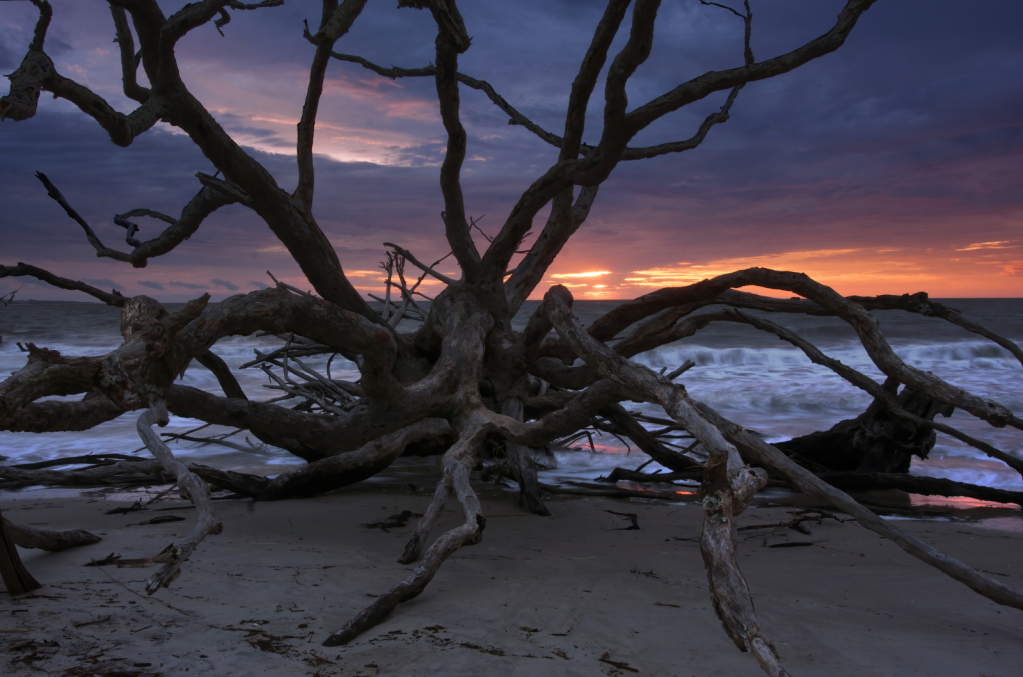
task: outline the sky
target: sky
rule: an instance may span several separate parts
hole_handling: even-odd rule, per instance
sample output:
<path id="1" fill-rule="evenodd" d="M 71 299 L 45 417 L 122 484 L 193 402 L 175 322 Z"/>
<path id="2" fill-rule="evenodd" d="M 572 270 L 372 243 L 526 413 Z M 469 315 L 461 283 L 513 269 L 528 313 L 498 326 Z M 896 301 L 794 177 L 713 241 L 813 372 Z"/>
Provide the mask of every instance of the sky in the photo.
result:
<path id="1" fill-rule="evenodd" d="M 754 265 L 803 272 L 847 295 L 927 291 L 934 297 L 1023 297 L 1023 3 L 1012 1 L 881 0 L 865 14 L 842 49 L 781 77 L 746 86 L 726 123 L 715 127 L 699 149 L 619 166 L 601 189 L 588 220 L 549 271 L 534 297 L 560 282 L 581 299 L 624 299 Z M 125 148 L 114 146 L 96 123 L 66 102 L 44 95 L 34 119 L 0 124 L 0 264 L 28 263 L 107 289 L 177 302 L 208 292 L 219 298 L 272 284 L 267 272 L 298 287 L 308 287 L 296 265 L 259 217 L 236 205 L 219 210 L 186 243 L 142 269 L 97 256 L 80 230 L 47 195 L 33 173 L 46 173 L 108 246 L 129 250 L 112 215 L 141 207 L 176 215 L 199 187 L 195 172 L 214 173 L 211 165 L 179 130 L 162 123 Z M 356 288 L 380 295 L 385 242 L 395 242 L 430 262 L 446 254 L 438 174 L 446 143 L 431 78 L 389 80 L 353 64 L 335 62 L 329 67 L 316 136 L 317 185 L 314 212 Z M 177 47 L 184 82 L 221 124 L 290 190 L 296 181 L 294 143 L 313 47 L 302 38 L 302 20 L 319 21 L 318 1 L 287 0 L 284 7 L 234 12 L 222 38 L 211 24 L 192 31 Z M 473 42 L 460 59 L 460 71 L 491 83 L 514 107 L 548 130 L 561 134 L 570 86 L 603 8 L 591 0 L 526 0 L 510 3 L 462 1 L 459 6 Z M 464 88 L 460 97 L 469 146 L 462 176 L 467 208 L 484 232 L 494 235 L 522 191 L 556 160 L 557 150 L 515 125 L 481 93 Z M 742 22 L 731 13 L 690 0 L 664 1 L 650 57 L 629 82 L 630 110 L 697 75 L 742 64 Z M 109 11 L 100 1 L 52 0 L 54 16 L 45 46 L 60 73 L 88 85 L 124 113 L 134 105 L 120 93 L 120 69 Z M 432 63 L 435 28 L 430 14 L 373 0 L 335 49 L 387 66 L 419 67 Z M 829 29 L 844 2 L 833 0 L 753 1 L 753 50 L 758 61 L 787 52 Z M 12 73 L 24 55 L 38 13 L 28 1 L 0 0 L 0 73 Z M 637 136 L 636 146 L 688 138 L 724 100 L 721 93 L 667 116 Z M 23 278 L 0 280 L 0 295 L 21 287 L 17 298 L 88 300 Z M 602 122 L 602 80 L 588 112 L 585 141 L 598 140 Z M 138 218 L 141 239 L 156 235 L 161 222 Z M 544 226 L 541 212 L 526 245 Z M 168 14 L 185 2 L 160 2 Z M 439 285 L 426 280 L 421 289 L 438 291 Z M 610 53 L 624 44 L 625 28 Z"/>

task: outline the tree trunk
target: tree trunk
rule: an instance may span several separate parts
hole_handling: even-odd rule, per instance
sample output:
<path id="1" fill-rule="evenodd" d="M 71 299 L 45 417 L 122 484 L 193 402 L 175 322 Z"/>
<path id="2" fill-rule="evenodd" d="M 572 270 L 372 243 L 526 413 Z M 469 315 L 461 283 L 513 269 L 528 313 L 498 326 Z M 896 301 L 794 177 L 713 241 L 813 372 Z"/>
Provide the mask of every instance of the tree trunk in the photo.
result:
<path id="1" fill-rule="evenodd" d="M 811 466 L 811 470 L 828 470 L 861 473 L 908 473 L 913 455 L 925 460 L 936 442 L 936 431 L 893 416 L 880 400 L 875 400 L 864 413 L 854 419 L 841 421 L 829 430 L 816 432 L 774 445 L 797 461 Z M 907 385 L 897 396 L 898 403 L 907 411 L 927 420 L 933 420 L 937 413 L 947 418 L 952 415 L 954 407 L 936 401 L 916 388 Z M 896 394 L 900 382 L 889 377 L 883 386 L 892 396 Z"/>

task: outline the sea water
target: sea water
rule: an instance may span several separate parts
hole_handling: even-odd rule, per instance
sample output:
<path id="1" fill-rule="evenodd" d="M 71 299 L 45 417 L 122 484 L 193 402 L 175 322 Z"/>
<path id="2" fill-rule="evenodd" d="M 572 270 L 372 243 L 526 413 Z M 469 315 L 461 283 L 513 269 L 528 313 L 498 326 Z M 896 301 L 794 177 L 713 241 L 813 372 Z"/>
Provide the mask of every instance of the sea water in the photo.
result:
<path id="1" fill-rule="evenodd" d="M 823 367 L 812 364 L 803 353 L 772 335 L 736 323 L 713 323 L 696 335 L 634 357 L 633 362 L 670 371 L 690 359 L 697 365 L 678 378 L 693 398 L 707 403 L 724 416 L 775 441 L 829 428 L 839 421 L 857 416 L 870 404 L 872 398 Z M 1023 367 L 1007 350 L 945 321 L 897 311 L 874 312 L 895 352 L 907 363 L 985 398 L 990 398 L 1017 412 L 1023 411 Z M 4 376 L 24 366 L 27 356 L 16 344 L 29 342 L 70 355 L 102 355 L 119 346 L 119 309 L 93 303 L 21 301 L 0 309 L 0 371 Z M 7 465 L 89 453 L 145 453 L 135 429 L 136 415 L 130 413 L 88 431 L 40 434 L 0 432 L 0 454 Z M 940 432 L 928 460 L 913 459 L 912 473 L 1019 491 L 1023 489 L 1021 476 L 998 461 Z M 837 318 L 757 313 L 795 331 L 831 356 L 881 382 L 884 378 L 865 353 L 850 325 Z M 578 450 L 556 453 L 558 468 L 544 474 L 591 479 L 618 466 L 637 468 L 648 457 L 607 434 L 594 436 L 592 451 L 588 439 L 574 445 Z M 243 453 L 221 446 L 179 442 L 171 446 L 181 457 L 229 469 L 246 469 L 272 475 L 302 461 L 281 450 L 261 445 L 248 435 L 253 451 Z M 231 337 L 218 342 L 213 349 L 233 370 L 250 399 L 268 400 L 281 394 L 264 387 L 270 381 L 258 368 L 238 369 L 258 351 L 266 352 L 281 345 L 274 337 Z M 1010 340 L 1023 342 L 1023 299 L 949 299 L 942 302 Z M 1023 431 L 996 429 L 958 409 L 947 423 L 1018 457 L 1023 457 Z M 221 394 L 214 376 L 194 362 L 180 382 Z M 616 306 L 618 302 L 575 302 L 574 311 L 586 325 Z M 355 365 L 337 356 L 329 368 L 334 379 L 358 380 Z M 175 417 L 164 431 L 182 433 L 202 425 L 199 421 Z M 521 329 L 538 303 L 528 301 L 515 321 Z M 630 410 L 665 416 L 652 405 L 626 404 Z M 309 366 L 326 372 L 326 357 L 303 359 Z M 246 445 L 244 430 L 228 439 Z M 211 427 L 197 434 L 224 433 L 229 429 Z"/>

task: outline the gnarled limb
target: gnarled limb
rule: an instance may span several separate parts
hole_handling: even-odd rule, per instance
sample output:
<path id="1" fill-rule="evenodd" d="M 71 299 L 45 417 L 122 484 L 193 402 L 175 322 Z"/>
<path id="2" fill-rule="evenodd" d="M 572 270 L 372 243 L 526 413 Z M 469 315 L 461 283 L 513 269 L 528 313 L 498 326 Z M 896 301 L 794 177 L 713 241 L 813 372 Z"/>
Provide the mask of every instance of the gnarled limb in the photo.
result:
<path id="1" fill-rule="evenodd" d="M 834 51 L 841 47 L 863 13 L 867 11 L 877 0 L 849 0 L 838 16 L 836 24 L 826 33 L 791 52 L 765 61 L 723 71 L 712 71 L 680 85 L 669 92 L 635 109 L 626 116 L 624 124 L 630 132 L 636 133 L 664 115 L 703 98 L 714 92 L 733 88 L 738 85 L 778 76 Z"/>
<path id="2" fill-rule="evenodd" d="M 443 436 L 452 432 L 450 425 L 444 419 L 428 418 L 380 437 L 357 450 L 310 463 L 295 470 L 284 473 L 275 478 L 254 497 L 258 500 L 278 500 L 283 498 L 302 497 L 327 492 L 367 479 L 387 467 L 400 456 L 408 444 L 422 440 Z"/>
<path id="3" fill-rule="evenodd" d="M 183 207 L 180 215 L 177 219 L 146 209 L 137 209 L 115 216 L 114 222 L 127 229 L 126 241 L 135 248 L 127 255 L 127 260 L 136 268 L 146 267 L 149 259 L 166 254 L 193 235 L 208 216 L 220 208 L 240 201 L 239 196 L 220 189 L 204 185 L 195 196 Z M 133 234 L 138 231 L 138 226 L 126 220 L 137 216 L 148 216 L 170 224 L 157 237 L 141 242 L 133 239 Z"/>
<path id="4" fill-rule="evenodd" d="M 36 172 L 36 177 L 42 182 L 50 197 L 64 209 L 68 216 L 78 223 L 83 229 L 89 242 L 96 250 L 98 257 L 106 257 L 121 261 L 129 261 L 129 255 L 109 248 L 102 244 L 88 223 L 77 213 L 47 176 L 41 172 Z"/>
<path id="5" fill-rule="evenodd" d="M 141 53 L 136 54 L 133 37 L 126 13 L 124 8 L 111 4 L 110 9 L 115 28 L 115 42 L 118 44 L 122 71 L 122 88 L 125 96 L 139 103 L 144 103 L 149 97 L 151 93 L 149 89 L 137 84 L 137 70 L 141 57 Z"/>
<path id="6" fill-rule="evenodd" d="M 18 121 L 34 116 L 38 100 L 42 90 L 42 82 L 52 67 L 52 63 L 43 51 L 46 32 L 52 17 L 52 8 L 48 0 L 31 0 L 40 9 L 40 16 L 35 26 L 33 38 L 26 55 L 18 69 L 8 76 L 11 84 L 9 94 L 0 99 L 0 121 L 8 118 Z"/>
<path id="7" fill-rule="evenodd" d="M 197 508 L 198 519 L 196 524 L 185 537 L 183 541 L 170 549 L 170 555 L 165 565 L 148 580 L 145 587 L 147 594 L 152 595 L 162 587 L 166 587 L 180 575 L 180 569 L 183 563 L 207 535 L 216 535 L 222 532 L 222 523 L 215 515 L 208 485 L 191 472 L 186 465 L 177 459 L 159 436 L 152 429 L 153 424 L 167 425 L 167 405 L 160 400 L 152 400 L 149 408 L 138 418 L 137 427 L 139 434 L 146 446 L 163 467 L 176 478 L 178 486 L 186 492 Z"/>
<path id="8" fill-rule="evenodd" d="M 6 415 L 0 428 L 12 432 L 64 432 L 88 430 L 104 422 L 115 419 L 124 413 L 124 409 L 115 404 L 108 398 L 100 394 L 91 398 L 88 394 L 84 400 L 77 402 L 47 401 L 41 402 L 31 402 Z"/>
<path id="9" fill-rule="evenodd" d="M 536 464 L 528 447 L 511 442 L 505 442 L 505 449 L 508 462 L 515 480 L 520 485 L 519 505 L 527 508 L 531 513 L 542 516 L 551 516 L 550 512 L 543 501 L 538 482 Z M 501 403 L 501 413 L 513 419 L 521 421 L 523 417 L 523 402 L 516 398 L 508 398 Z"/>
<path id="10" fill-rule="evenodd" d="M 344 0 L 339 7 L 336 1 L 324 1 L 323 6 L 321 25 L 316 37 L 316 50 L 310 70 L 310 76 L 301 118 L 299 123 L 297 142 L 298 183 L 293 196 L 305 210 L 311 214 L 314 186 L 313 147 L 315 123 L 327 65 L 330 59 L 334 43 L 348 31 L 366 4 L 366 0 Z"/>
<path id="11" fill-rule="evenodd" d="M 464 202 L 460 181 L 460 173 L 466 150 L 466 132 L 459 119 L 459 98 L 457 72 L 458 55 L 468 49 L 470 40 L 454 0 L 440 0 L 428 4 L 438 26 L 438 34 L 436 40 L 436 74 L 435 79 L 442 121 L 448 137 L 446 150 L 440 173 L 440 184 L 445 206 L 442 216 L 444 220 L 446 237 L 453 253 L 460 266 L 467 281 L 471 282 L 476 278 L 480 257 L 471 236 L 470 228 L 466 218 Z"/>
<path id="12" fill-rule="evenodd" d="M 565 287 L 554 286 L 544 298 L 551 321 L 561 336 L 605 377 L 651 401 L 661 404 L 670 415 L 703 444 L 709 455 L 701 488 L 705 513 L 704 527 L 701 538 L 701 550 L 707 567 L 714 607 L 728 634 L 741 650 L 752 652 L 764 670 L 771 675 L 785 675 L 773 646 L 758 626 L 746 582 L 734 558 L 735 539 L 732 524 L 733 516 L 743 511 L 757 490 L 767 483 L 767 475 L 763 470 L 746 468 L 734 446 L 724 439 L 718 428 L 700 414 L 683 390 L 647 369 L 630 364 L 605 345 L 594 340 L 571 313 L 568 302 L 571 296 Z"/>
<path id="13" fill-rule="evenodd" d="M 486 523 L 479 501 L 469 482 L 469 474 L 475 464 L 476 454 L 486 435 L 485 419 L 474 414 L 465 424 L 457 442 L 443 456 L 443 478 L 437 489 L 437 497 L 454 491 L 462 508 L 465 520 L 462 525 L 443 534 L 427 551 L 421 564 L 404 580 L 376 600 L 326 640 L 323 646 L 336 646 L 346 644 L 364 631 L 380 623 L 399 604 L 418 596 L 432 579 L 443 562 L 460 547 L 480 543 Z"/>
<path id="14" fill-rule="evenodd" d="M 106 292 L 81 282 L 60 277 L 38 267 L 19 262 L 16 266 L 0 266 L 0 278 L 7 277 L 13 277 L 30 276 L 62 289 L 81 291 L 102 301 L 108 305 L 119 307 L 123 306 L 129 299 L 116 290 Z"/>
<path id="15" fill-rule="evenodd" d="M 72 548 L 101 542 L 101 538 L 87 531 L 79 529 L 59 531 L 40 529 L 13 524 L 4 518 L 4 525 L 8 535 L 17 546 L 28 549 L 40 549 L 52 552 L 57 552 Z"/>
<path id="16" fill-rule="evenodd" d="M 28 360 L 25 366 L 0 384 L 0 429 L 4 428 L 14 420 L 21 408 L 40 397 L 71 395 L 91 390 L 100 366 L 100 359 L 87 357 L 68 358 L 57 351 L 37 347 L 29 342 Z"/>

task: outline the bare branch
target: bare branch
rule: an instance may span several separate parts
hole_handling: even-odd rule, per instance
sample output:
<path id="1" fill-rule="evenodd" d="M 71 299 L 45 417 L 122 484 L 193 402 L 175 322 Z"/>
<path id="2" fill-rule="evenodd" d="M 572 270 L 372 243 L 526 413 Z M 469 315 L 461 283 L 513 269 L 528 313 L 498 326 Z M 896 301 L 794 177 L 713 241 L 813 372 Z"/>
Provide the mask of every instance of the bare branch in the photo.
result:
<path id="1" fill-rule="evenodd" d="M 790 71 L 812 60 L 834 51 L 841 47 L 863 13 L 869 9 L 877 0 L 849 0 L 839 15 L 837 23 L 826 33 L 791 52 L 762 62 L 724 71 L 712 71 L 691 80 L 631 112 L 625 117 L 624 122 L 631 136 L 666 114 L 705 97 L 714 92 L 732 88 L 739 85 L 776 76 Z"/>
<path id="2" fill-rule="evenodd" d="M 81 282 L 59 277 L 43 269 L 19 262 L 16 266 L 0 266 L 0 278 L 30 276 L 59 288 L 84 292 L 102 301 L 108 305 L 119 307 L 123 306 L 128 299 L 114 289 L 108 293 Z"/>
<path id="3" fill-rule="evenodd" d="M 578 156 L 585 124 L 585 118 L 587 107 L 598 77 L 605 63 L 608 51 L 625 15 L 630 0 L 609 0 L 608 4 L 595 32 L 572 86 L 566 116 L 564 141 L 561 145 L 559 161 L 575 160 Z M 638 4 L 634 12 L 639 10 Z"/>
<path id="4" fill-rule="evenodd" d="M 600 186 L 583 187 L 571 210 L 553 209 L 547 224 L 526 255 L 512 273 L 511 277 L 505 284 L 509 305 L 513 313 L 517 311 L 539 283 L 548 268 L 570 238 L 587 219 Z"/>
<path id="5" fill-rule="evenodd" d="M 0 305 L 5 307 L 9 305 L 14 302 L 14 297 L 19 290 L 20 292 L 21 286 L 19 288 L 7 293 L 0 296 Z M 1 270 L 4 267 L 0 267 Z"/>
<path id="6" fill-rule="evenodd" d="M 87 238 L 97 252 L 97 256 L 111 258 L 121 261 L 130 261 L 129 255 L 109 248 L 103 245 L 87 222 L 75 211 L 56 187 L 42 172 L 36 172 L 36 177 L 42 182 L 50 197 L 54 200 L 64 209 L 68 216 L 78 223 L 84 230 Z"/>
<path id="7" fill-rule="evenodd" d="M 448 494 L 453 491 L 459 500 L 465 520 L 463 524 L 441 535 L 425 554 L 423 561 L 407 578 L 380 597 L 328 638 L 323 644 L 328 647 L 346 644 L 364 631 L 380 623 L 399 604 L 419 595 L 429 583 L 445 560 L 462 546 L 476 544 L 481 541 L 486 522 L 478 498 L 469 483 L 469 473 L 476 463 L 476 454 L 486 435 L 486 427 L 481 417 L 474 417 L 460 434 L 457 442 L 443 456 L 443 477 L 437 488 L 434 503 L 417 528 L 414 540 L 421 534 L 421 526 L 432 526 L 432 518 L 436 518 Z M 406 563 L 418 558 L 409 558 L 409 547 L 402 559 Z M 425 534 L 418 541 L 425 544 Z"/>
<path id="8" fill-rule="evenodd" d="M 207 217 L 219 208 L 237 202 L 236 195 L 242 195 L 239 191 L 228 192 L 217 187 L 205 186 L 183 207 L 178 219 L 147 209 L 135 209 L 115 216 L 114 222 L 127 229 L 126 242 L 135 248 L 127 257 L 134 267 L 141 268 L 147 265 L 148 259 L 163 255 L 173 250 L 178 245 L 192 236 Z M 141 243 L 132 237 L 139 227 L 126 219 L 143 216 L 157 219 L 171 225 L 154 238 Z"/>
<path id="9" fill-rule="evenodd" d="M 150 97 L 150 90 L 139 85 L 137 81 L 137 71 L 142 52 L 136 54 L 132 32 L 124 8 L 111 5 L 110 9 L 115 26 L 116 36 L 114 42 L 118 43 L 121 61 L 123 90 L 125 96 L 143 104 Z"/>
<path id="10" fill-rule="evenodd" d="M 448 136 L 446 151 L 440 173 L 440 184 L 445 206 L 442 216 L 444 220 L 447 239 L 467 281 L 474 282 L 480 263 L 480 257 L 473 241 L 465 213 L 464 199 L 460 183 L 460 172 L 466 150 L 466 132 L 459 119 L 459 108 L 460 104 L 457 74 L 458 55 L 468 48 L 469 40 L 454 0 L 443 0 L 429 5 L 438 26 L 438 33 L 436 41 L 436 84 L 442 121 Z"/>
<path id="11" fill-rule="evenodd" d="M 315 39 L 316 50 L 310 70 L 310 75 L 302 115 L 298 126 L 297 157 L 299 177 L 294 196 L 307 211 L 311 211 L 314 186 L 313 145 L 317 112 L 322 93 L 325 74 L 334 43 L 348 31 L 366 4 L 366 0 L 346 0 L 338 7 L 335 0 L 324 0 L 321 26 Z"/>
<path id="12" fill-rule="evenodd" d="M 29 46 L 29 50 L 37 52 L 42 52 L 44 48 L 45 35 L 52 17 L 52 8 L 48 0 L 30 0 L 40 11 L 40 16 L 34 29 L 33 39 Z"/>
<path id="13" fill-rule="evenodd" d="M 403 257 L 425 272 L 448 285 L 457 287 L 461 283 L 434 270 L 433 268 L 422 263 L 413 255 L 407 250 L 392 243 L 385 242 L 383 246 L 391 247 Z M 437 263 L 433 264 L 434 266 L 444 259 L 442 258 Z"/>

